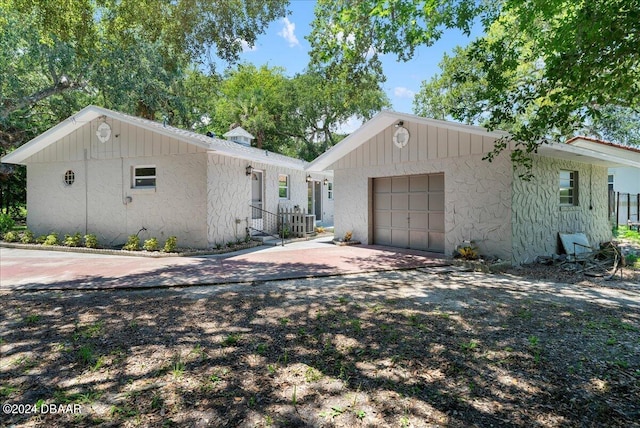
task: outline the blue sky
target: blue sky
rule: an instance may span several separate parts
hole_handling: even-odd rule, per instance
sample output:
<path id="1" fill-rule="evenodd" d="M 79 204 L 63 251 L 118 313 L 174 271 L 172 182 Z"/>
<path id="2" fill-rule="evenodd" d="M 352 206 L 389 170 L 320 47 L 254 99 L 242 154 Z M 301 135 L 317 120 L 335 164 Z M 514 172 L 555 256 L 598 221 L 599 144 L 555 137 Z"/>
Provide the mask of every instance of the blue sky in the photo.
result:
<path id="1" fill-rule="evenodd" d="M 264 34 L 258 37 L 255 46 L 251 47 L 247 46 L 241 56 L 241 61 L 252 63 L 259 66 L 264 64 L 283 67 L 290 76 L 303 71 L 308 63 L 310 46 L 305 38 L 311 31 L 315 1 L 309 0 L 292 0 L 289 7 L 291 13 L 285 18 L 277 20 L 269 26 Z M 412 114 L 412 103 L 414 94 L 419 90 L 421 82 L 429 79 L 440 71 L 438 65 L 445 52 L 449 52 L 457 45 L 466 45 L 471 40 L 457 30 L 450 30 L 445 32 L 442 38 L 431 47 L 422 47 L 417 50 L 414 59 L 408 62 L 397 62 L 394 55 L 384 55 L 383 60 L 384 72 L 387 78 L 384 88 L 392 104 L 393 110 Z"/>

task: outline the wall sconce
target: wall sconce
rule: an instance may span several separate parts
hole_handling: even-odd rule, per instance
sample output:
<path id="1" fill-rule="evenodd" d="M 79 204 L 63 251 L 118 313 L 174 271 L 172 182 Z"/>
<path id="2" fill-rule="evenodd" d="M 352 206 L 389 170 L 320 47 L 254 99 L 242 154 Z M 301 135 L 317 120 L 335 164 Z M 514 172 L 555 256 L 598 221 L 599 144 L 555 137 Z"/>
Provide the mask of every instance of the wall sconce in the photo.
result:
<path id="1" fill-rule="evenodd" d="M 326 177 L 323 181 L 323 185 L 326 186 L 328 185 L 329 181 Z"/>
<path id="2" fill-rule="evenodd" d="M 246 175 L 249 176 L 251 175 L 253 171 L 253 167 L 250 165 L 248 165 L 245 169 L 246 171 Z"/>
<path id="3" fill-rule="evenodd" d="M 312 178 L 309 174 L 306 178 L 306 182 L 309 183 L 312 181 Z"/>
<path id="4" fill-rule="evenodd" d="M 401 127 L 405 124 L 404 123 L 401 119 L 395 126 L 396 128 Z"/>

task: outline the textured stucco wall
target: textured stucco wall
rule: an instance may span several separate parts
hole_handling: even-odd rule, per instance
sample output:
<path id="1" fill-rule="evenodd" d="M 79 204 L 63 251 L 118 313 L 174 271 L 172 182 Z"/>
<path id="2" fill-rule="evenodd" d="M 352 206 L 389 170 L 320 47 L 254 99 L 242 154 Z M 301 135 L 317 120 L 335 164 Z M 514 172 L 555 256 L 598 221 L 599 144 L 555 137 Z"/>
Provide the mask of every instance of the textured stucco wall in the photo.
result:
<path id="1" fill-rule="evenodd" d="M 106 245 L 119 245 L 124 243 L 129 235 L 137 233 L 143 227 L 148 230 L 140 233 L 141 240 L 155 237 L 162 242 L 169 236 L 176 235 L 180 246 L 201 247 L 206 246 L 206 154 L 190 154 L 79 161 L 69 162 L 32 163 L 28 164 L 28 225 L 37 235 L 55 231 L 61 234 L 78 232 L 97 234 L 100 242 Z M 157 181 L 155 189 L 133 189 L 131 185 L 132 166 L 151 165 L 156 167 Z M 76 180 L 72 186 L 65 186 L 63 182 L 64 172 L 70 169 L 75 172 Z M 131 202 L 125 204 L 127 196 L 131 198 Z"/>
<path id="2" fill-rule="evenodd" d="M 222 244 L 244 238 L 251 214 L 249 206 L 251 201 L 251 180 L 246 174 L 246 167 L 248 163 L 255 169 L 263 172 L 264 190 L 263 201 L 265 210 L 277 214 L 278 207 L 292 208 L 296 205 L 306 210 L 308 197 L 307 192 L 306 172 L 262 163 L 245 161 L 209 153 L 208 158 L 207 204 L 208 210 L 208 217 L 207 221 L 209 246 L 214 246 L 218 243 Z M 285 174 L 289 176 L 289 189 L 290 195 L 288 199 L 280 199 L 279 194 L 279 187 L 278 178 L 279 174 Z M 323 174 L 312 174 L 313 178 L 319 179 L 324 178 Z"/>
<path id="3" fill-rule="evenodd" d="M 537 256 L 555 254 L 558 249 L 558 233 L 584 232 L 593 246 L 612 238 L 608 220 L 607 168 L 594 166 L 570 161 L 536 156 L 533 163 L 534 180 L 529 182 L 524 181 L 515 176 L 513 186 L 512 214 L 513 236 L 513 263 L 518 264 L 533 262 Z M 578 171 L 578 206 L 561 207 L 559 199 L 559 170 Z"/>
<path id="4" fill-rule="evenodd" d="M 342 237 L 346 231 L 353 231 L 353 238 L 367 244 L 371 238 L 369 230 L 370 218 L 369 204 L 370 192 L 370 178 L 435 173 L 445 172 L 445 254 L 451 254 L 457 245 L 466 240 L 474 240 L 482 254 L 493 255 L 509 260 L 511 256 L 511 187 L 513 174 L 508 156 L 501 155 L 491 163 L 482 160 L 482 155 L 470 155 L 418 162 L 413 162 L 335 170 L 335 219 L 336 237 Z"/>

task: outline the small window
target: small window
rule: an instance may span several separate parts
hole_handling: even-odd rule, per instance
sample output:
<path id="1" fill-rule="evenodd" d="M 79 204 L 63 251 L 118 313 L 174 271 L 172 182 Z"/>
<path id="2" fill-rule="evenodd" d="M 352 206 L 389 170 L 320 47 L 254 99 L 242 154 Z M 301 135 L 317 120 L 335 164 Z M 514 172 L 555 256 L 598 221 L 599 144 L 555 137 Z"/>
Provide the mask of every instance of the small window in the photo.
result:
<path id="1" fill-rule="evenodd" d="M 578 205 L 578 171 L 560 171 L 559 179 L 560 200 L 560 204 L 566 206 L 574 206 Z"/>
<path id="2" fill-rule="evenodd" d="M 608 175 L 608 188 L 610 192 L 613 191 L 614 187 L 614 175 Z"/>
<path id="3" fill-rule="evenodd" d="M 74 171 L 70 170 L 69 170 L 65 172 L 64 177 L 64 182 L 66 186 L 71 186 L 75 181 L 75 175 Z"/>
<path id="4" fill-rule="evenodd" d="M 156 188 L 156 170 L 155 166 L 140 166 L 134 167 L 133 174 L 133 188 Z"/>
<path id="5" fill-rule="evenodd" d="M 328 194 L 328 199 L 333 199 L 333 183 L 331 182 L 329 182 L 327 186 Z"/>
<path id="6" fill-rule="evenodd" d="M 281 174 L 278 176 L 279 188 L 279 198 L 282 199 L 289 199 L 289 176 L 287 175 Z"/>

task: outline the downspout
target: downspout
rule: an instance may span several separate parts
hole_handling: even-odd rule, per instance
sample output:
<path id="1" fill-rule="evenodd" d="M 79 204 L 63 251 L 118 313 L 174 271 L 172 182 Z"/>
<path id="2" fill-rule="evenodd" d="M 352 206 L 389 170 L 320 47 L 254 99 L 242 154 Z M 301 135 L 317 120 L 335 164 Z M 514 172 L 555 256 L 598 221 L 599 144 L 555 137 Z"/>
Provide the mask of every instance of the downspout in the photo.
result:
<path id="1" fill-rule="evenodd" d="M 87 235 L 88 233 L 88 149 L 84 148 L 84 172 L 85 178 L 84 176 L 85 182 L 85 230 L 84 234 Z"/>

